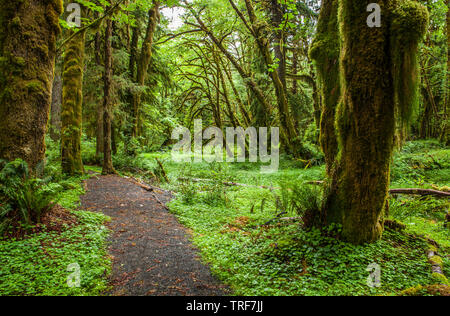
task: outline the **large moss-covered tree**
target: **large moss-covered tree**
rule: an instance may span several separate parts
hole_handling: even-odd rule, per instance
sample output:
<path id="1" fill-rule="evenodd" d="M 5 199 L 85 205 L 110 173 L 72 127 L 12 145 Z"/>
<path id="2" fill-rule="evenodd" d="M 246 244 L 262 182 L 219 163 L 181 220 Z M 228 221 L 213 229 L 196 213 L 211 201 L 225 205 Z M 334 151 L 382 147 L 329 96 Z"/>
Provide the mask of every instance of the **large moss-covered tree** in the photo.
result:
<path id="1" fill-rule="evenodd" d="M 404 0 L 389 0 L 377 1 L 381 8 L 382 20 L 381 27 L 369 27 L 367 21 L 367 8 L 371 1 L 353 0 L 325 1 L 315 45 L 324 45 L 326 50 L 314 54 L 324 86 L 323 99 L 333 107 L 335 94 L 329 95 L 334 89 L 329 89 L 333 83 L 324 81 L 323 70 L 336 55 L 333 42 L 334 38 L 339 38 L 340 48 L 340 78 L 341 94 L 334 117 L 326 115 L 321 119 L 330 121 L 321 123 L 330 127 L 334 125 L 338 143 L 336 159 L 329 170 L 329 176 L 322 216 L 322 224 L 327 225 L 333 223 L 342 225 L 342 239 L 357 244 L 376 241 L 380 238 L 383 230 L 383 219 L 390 178 L 390 166 L 396 129 L 408 121 L 417 98 L 418 72 L 416 56 L 418 44 L 422 39 L 428 23 L 428 11 L 416 1 Z M 332 17 L 336 4 L 338 12 L 338 30 Z M 322 134 L 322 140 L 328 136 Z M 330 131 L 322 130 L 325 134 Z"/>
<path id="2" fill-rule="evenodd" d="M 84 173 L 84 170 L 81 155 L 82 117 L 83 92 L 82 94 L 84 64 L 85 38 L 85 29 L 78 32 L 75 30 L 70 30 L 70 36 L 74 35 L 67 44 L 64 57 L 63 70 L 63 83 L 62 106 L 61 118 L 62 122 L 61 137 L 61 156 L 62 170 L 64 173 L 72 175 Z"/>
<path id="3" fill-rule="evenodd" d="M 444 119 L 441 137 L 441 141 L 445 142 L 448 146 L 450 143 L 450 120 L 449 116 L 450 110 L 450 0 L 447 0 L 447 7 L 448 9 L 446 17 L 447 45 L 447 85 L 446 98 L 444 110 Z"/>
<path id="4" fill-rule="evenodd" d="M 152 56 L 153 41 L 157 26 L 159 22 L 160 16 L 159 9 L 160 11 L 160 2 L 155 0 L 154 0 L 151 8 L 148 13 L 148 21 L 145 36 L 143 40 L 141 51 L 138 60 L 136 60 L 137 65 L 136 82 L 139 86 L 144 86 Z M 132 136 L 135 137 L 139 136 L 140 126 L 140 116 L 142 97 L 141 91 L 136 91 L 133 95 L 133 103 L 132 108 L 133 118 L 133 123 Z M 133 67 L 135 65 L 129 65 Z"/>
<path id="5" fill-rule="evenodd" d="M 109 17 L 106 21 L 105 37 L 104 42 L 104 88 L 103 111 L 103 143 L 104 147 L 103 151 L 104 153 L 102 174 L 106 175 L 109 174 L 115 174 L 116 172 L 113 166 L 112 160 L 111 139 L 112 105 L 112 71 L 113 73 L 112 64 L 113 63 L 112 56 L 112 48 L 111 44 L 112 36 L 112 21 Z"/>
<path id="6" fill-rule="evenodd" d="M 56 37 L 60 31 L 59 22 L 59 16 L 62 11 L 62 0 L 28 0 L 26 1 L 2 1 L 0 5 L 0 158 L 10 160 L 17 158 L 22 158 L 28 163 L 31 169 L 37 171 L 35 167 L 43 165 L 45 149 L 44 137 L 46 132 L 50 106 L 56 49 Z"/>
<path id="7" fill-rule="evenodd" d="M 337 138 L 335 128 L 335 119 L 336 109 L 339 101 L 340 93 L 339 66 L 339 58 L 340 54 L 338 22 L 338 0 L 323 0 L 317 28 L 317 33 L 310 51 L 310 54 L 316 65 L 322 94 L 322 117 L 320 125 L 321 129 L 320 140 L 321 146 L 325 154 L 325 161 L 327 166 L 327 170 L 331 172 L 333 166 L 337 155 L 338 149 Z"/>

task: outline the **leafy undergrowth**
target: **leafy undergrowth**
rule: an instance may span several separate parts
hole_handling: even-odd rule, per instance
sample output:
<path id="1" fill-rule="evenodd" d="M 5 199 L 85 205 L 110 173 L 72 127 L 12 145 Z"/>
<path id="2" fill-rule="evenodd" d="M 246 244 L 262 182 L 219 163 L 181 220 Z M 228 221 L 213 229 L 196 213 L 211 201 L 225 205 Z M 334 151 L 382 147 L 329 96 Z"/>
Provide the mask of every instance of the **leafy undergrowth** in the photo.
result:
<path id="1" fill-rule="evenodd" d="M 170 209 L 179 216 L 181 222 L 194 230 L 194 242 L 202 251 L 204 260 L 210 264 L 214 273 L 231 286 L 237 295 L 395 295 L 406 289 L 420 285 L 430 285 L 438 282 L 432 278 L 430 266 L 425 255 L 428 245 L 426 239 L 403 233 L 386 231 L 382 240 L 374 244 L 362 246 L 356 246 L 338 241 L 331 235 L 327 236 L 318 231 L 306 232 L 299 225 L 278 224 L 270 226 L 254 226 L 261 223 L 261 217 L 250 213 L 238 217 L 232 209 L 198 204 L 188 205 L 179 200 L 171 202 Z M 367 285 L 367 279 L 370 273 L 367 269 L 372 262 L 381 266 L 381 288 L 372 288 Z"/>
<path id="2" fill-rule="evenodd" d="M 199 247 L 204 261 L 209 263 L 214 273 L 233 288 L 236 295 L 431 295 L 448 294 L 448 288 L 440 286 L 441 281 L 433 277 L 426 253 L 431 238 L 439 243 L 445 273 L 448 278 L 450 269 L 449 228 L 444 228 L 444 218 L 450 208 L 447 200 L 406 196 L 391 197 L 390 202 L 390 217 L 405 223 L 407 227 L 405 232 L 386 231 L 382 240 L 372 245 L 356 246 L 338 241 L 329 233 L 322 234 L 317 231 L 306 232 L 296 223 L 275 221 L 269 226 L 260 226 L 285 210 L 284 196 L 281 191 L 249 187 L 224 186 L 222 182 L 233 181 L 249 185 L 281 187 L 285 184 L 324 179 L 324 169 L 322 165 L 304 169 L 306 165 L 297 161 L 282 160 L 279 172 L 272 174 L 261 174 L 258 164 L 199 163 L 195 164 L 171 162 L 168 154 L 155 153 L 141 155 L 140 164 L 156 169 L 155 157 L 163 161 L 171 183 L 162 185 L 178 192 L 177 199 L 170 204 L 170 208 L 186 226 L 192 229 L 194 243 Z M 396 154 L 393 170 L 393 187 L 414 187 L 446 189 L 449 184 L 450 150 L 433 141 L 407 143 L 405 150 Z M 367 282 L 370 272 L 367 267 L 375 262 L 381 269 L 381 287 L 368 287 Z M 200 178 L 208 181 L 179 180 L 180 178 Z M 290 210 L 281 216 L 299 216 Z"/>
<path id="3" fill-rule="evenodd" d="M 40 227 L 37 233 L 27 235 L 22 238 L 0 238 L 0 295 L 100 295 L 108 288 L 107 277 L 110 271 L 111 262 L 106 250 L 106 239 L 108 235 L 108 231 L 104 224 L 108 217 L 97 213 L 75 210 L 79 203 L 79 196 L 84 192 L 82 188 L 82 178 L 71 178 L 60 181 L 60 185 L 65 188 L 58 197 L 59 204 L 63 207 L 59 212 L 66 212 L 66 215 L 74 218 L 71 224 L 57 225 L 58 229 L 51 227 Z M 70 282 L 76 282 L 75 273 L 79 266 L 81 286 L 69 286 Z"/>
<path id="4" fill-rule="evenodd" d="M 438 188 L 450 185 L 450 178 L 449 174 L 450 164 L 450 148 L 446 147 L 442 144 L 435 140 L 420 140 L 422 141 L 407 142 L 401 151 L 395 154 L 392 172 L 392 187 L 405 187 Z"/>
<path id="5" fill-rule="evenodd" d="M 449 211 L 449 201 L 445 199 L 435 199 L 431 197 L 427 197 L 420 199 L 408 197 L 399 197 L 395 199 L 391 199 L 390 212 L 391 217 L 396 219 L 407 225 L 408 230 L 417 234 L 423 235 L 436 241 L 441 247 L 445 249 L 447 253 L 450 253 L 450 222 L 445 228 L 444 224 L 446 215 Z"/>

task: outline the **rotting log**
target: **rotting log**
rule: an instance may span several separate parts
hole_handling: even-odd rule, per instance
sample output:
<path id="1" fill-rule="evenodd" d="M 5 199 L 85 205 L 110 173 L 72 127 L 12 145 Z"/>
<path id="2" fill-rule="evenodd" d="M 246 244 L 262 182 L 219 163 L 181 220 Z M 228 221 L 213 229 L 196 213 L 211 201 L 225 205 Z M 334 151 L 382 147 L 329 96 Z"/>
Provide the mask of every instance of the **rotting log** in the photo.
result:
<path id="1" fill-rule="evenodd" d="M 410 195 L 432 196 L 439 197 L 450 197 L 450 192 L 441 191 L 437 190 L 430 189 L 412 188 L 405 188 L 403 189 L 390 189 L 389 192 L 392 195 L 401 195 L 399 194 Z M 273 190 L 279 190 L 282 188 L 277 187 L 267 186 L 261 185 L 263 186 L 250 185 L 241 183 L 231 182 L 223 182 L 224 185 L 231 186 L 247 187 L 252 188 L 257 188 Z M 202 182 L 208 182 L 212 181 L 211 179 L 185 178 L 182 177 L 177 179 L 181 181 Z M 310 181 L 305 184 L 312 185 L 320 185 L 324 184 L 324 181 Z"/>

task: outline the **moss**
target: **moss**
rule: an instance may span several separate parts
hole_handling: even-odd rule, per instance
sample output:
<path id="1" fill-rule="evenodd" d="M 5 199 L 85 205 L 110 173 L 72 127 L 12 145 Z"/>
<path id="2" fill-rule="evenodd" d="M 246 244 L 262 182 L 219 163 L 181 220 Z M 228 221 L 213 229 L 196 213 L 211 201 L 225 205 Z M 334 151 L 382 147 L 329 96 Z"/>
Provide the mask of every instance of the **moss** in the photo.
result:
<path id="1" fill-rule="evenodd" d="M 20 67 L 24 67 L 26 64 L 26 62 L 24 58 L 19 56 L 11 56 L 13 57 L 9 60 L 17 66 Z"/>
<path id="2" fill-rule="evenodd" d="M 11 160 L 17 158 L 21 158 L 28 162 L 32 171 L 44 158 L 45 147 L 44 140 L 49 112 L 56 48 L 56 37 L 59 27 L 49 22 L 48 18 L 53 17 L 58 22 L 62 7 L 56 9 L 52 6 L 48 6 L 48 1 L 26 0 L 28 1 L 4 1 L 0 6 L 0 116 L 2 120 L 0 127 L 0 158 Z"/>
<path id="3" fill-rule="evenodd" d="M 438 251 L 437 247 L 433 245 L 429 245 L 428 251 L 430 251 L 435 253 L 439 252 Z"/>
<path id="4" fill-rule="evenodd" d="M 46 19 L 52 27 L 54 31 L 58 34 L 61 32 L 59 20 L 59 16 L 62 14 L 63 10 L 63 1 L 61 0 L 50 0 L 47 5 L 46 16 L 45 14 Z"/>
<path id="5" fill-rule="evenodd" d="M 44 90 L 44 87 L 41 81 L 37 80 L 31 80 L 30 82 L 26 83 L 26 86 L 28 90 L 32 93 L 34 92 L 38 92 Z"/>
<path id="6" fill-rule="evenodd" d="M 419 87 L 420 79 L 417 55 L 418 46 L 424 35 L 427 29 L 429 18 L 429 14 L 426 7 L 417 2 L 413 1 L 399 0 L 391 12 L 391 25 L 390 29 L 391 33 L 391 43 L 390 43 L 392 59 L 392 73 L 394 84 L 396 107 L 396 116 L 398 120 L 400 128 L 406 128 L 408 124 L 411 120 L 418 107 L 419 99 Z"/>
<path id="7" fill-rule="evenodd" d="M 61 0 L 50 0 L 51 5 L 53 6 L 55 10 L 58 14 L 62 14 L 63 10 L 64 10 L 63 7 L 63 1 Z"/>
<path id="8" fill-rule="evenodd" d="M 433 265 L 437 265 L 441 267 L 442 270 L 443 268 L 443 261 L 441 257 L 437 255 L 435 255 L 430 258 L 429 257 L 429 262 Z"/>
<path id="9" fill-rule="evenodd" d="M 417 285 L 417 286 L 409 288 L 400 292 L 399 296 L 422 296 L 428 291 L 421 285 Z"/>
<path id="10" fill-rule="evenodd" d="M 334 132 L 337 139 L 337 147 L 334 152 L 323 145 L 324 151 L 327 157 L 327 169 L 330 180 L 327 182 L 326 197 L 323 208 L 323 225 L 335 223 L 343 226 L 342 239 L 358 244 L 375 241 L 381 237 L 384 227 L 384 213 L 390 180 L 390 166 L 394 143 L 394 137 L 398 122 L 403 122 L 411 108 L 418 79 L 416 55 L 417 47 L 427 23 L 427 11 L 417 2 L 406 0 L 383 1 L 379 3 L 385 21 L 380 28 L 371 28 L 367 26 L 366 2 L 359 2 L 347 0 L 337 1 L 324 1 L 318 28 L 318 34 L 312 46 L 310 54 L 316 61 L 323 88 L 324 108 L 333 108 L 335 116 L 330 112 L 322 117 L 322 141 L 327 139 Z M 329 63 L 339 57 L 339 72 L 335 75 Z M 332 93 L 340 88 L 339 97 Z M 336 10 L 338 19 L 334 19 Z M 328 64 L 328 68 L 320 69 Z"/>
<path id="11" fill-rule="evenodd" d="M 310 50 L 310 56 L 314 61 L 317 69 L 323 103 L 322 107 L 321 128 L 320 140 L 322 148 L 324 152 L 328 171 L 330 172 L 334 164 L 337 154 L 338 149 L 337 140 L 335 129 L 335 114 L 340 95 L 339 68 L 339 55 L 340 46 L 339 42 L 337 14 L 338 4 L 337 0 L 324 0 L 318 23 L 317 33 Z"/>
<path id="12" fill-rule="evenodd" d="M 428 285 L 426 286 L 418 285 L 414 287 L 409 288 L 400 292 L 399 295 L 402 296 L 423 296 L 428 294 L 434 296 L 438 295 L 445 296 L 450 296 L 450 288 L 446 285 L 438 284 L 434 284 L 436 285 Z"/>
<path id="13" fill-rule="evenodd" d="M 442 274 L 438 273 L 433 273 L 432 276 L 435 280 L 441 284 L 445 285 L 450 286 L 450 283 L 446 276 Z"/>
<path id="14" fill-rule="evenodd" d="M 17 27 L 20 26 L 21 22 L 21 21 L 20 17 L 17 16 L 11 20 L 11 24 L 9 24 L 13 27 Z"/>
<path id="15" fill-rule="evenodd" d="M 83 100 L 82 91 L 84 60 L 85 32 L 79 33 L 69 42 L 64 56 L 63 73 L 62 111 L 61 116 L 62 121 L 61 136 L 61 145 L 62 169 L 64 173 L 72 175 L 84 173 L 81 155 L 82 116 L 82 104 Z"/>

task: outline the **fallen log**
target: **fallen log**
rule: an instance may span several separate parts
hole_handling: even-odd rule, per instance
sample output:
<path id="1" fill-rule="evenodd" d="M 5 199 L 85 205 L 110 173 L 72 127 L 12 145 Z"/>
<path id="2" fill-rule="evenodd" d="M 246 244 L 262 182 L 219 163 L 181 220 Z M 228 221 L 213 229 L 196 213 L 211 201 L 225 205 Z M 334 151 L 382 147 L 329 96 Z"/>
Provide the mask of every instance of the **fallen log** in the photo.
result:
<path id="1" fill-rule="evenodd" d="M 229 186 L 233 186 L 246 187 L 253 188 L 270 189 L 268 190 L 275 189 L 281 189 L 279 188 L 267 186 L 262 186 L 250 185 L 241 183 L 231 182 L 222 182 L 223 185 Z M 181 177 L 177 179 L 180 181 L 190 181 L 195 183 L 202 182 L 211 182 L 214 180 L 210 179 L 209 179 L 189 178 L 187 178 Z"/>
<path id="2" fill-rule="evenodd" d="M 164 190 L 161 189 L 156 187 L 152 187 L 152 186 L 141 183 L 141 182 L 134 178 L 125 177 L 125 179 L 147 191 L 151 193 L 158 204 L 160 204 L 164 209 L 169 210 L 169 208 L 161 201 L 159 199 L 156 194 L 157 193 L 162 193 Z"/>
<path id="3" fill-rule="evenodd" d="M 403 194 L 410 195 L 416 195 L 427 196 L 429 195 L 439 197 L 450 197 L 450 192 L 441 191 L 429 189 L 424 189 L 412 188 L 410 189 L 392 189 L 388 192 L 393 195 Z"/>
<path id="4" fill-rule="evenodd" d="M 162 163 L 159 159 L 155 157 L 155 159 L 157 162 L 161 170 L 162 174 L 162 175 L 167 183 L 170 183 L 170 181 L 168 177 L 164 167 Z"/>
<path id="5" fill-rule="evenodd" d="M 153 192 L 154 190 L 155 189 L 151 187 L 140 182 L 136 179 L 135 178 L 131 178 L 125 177 L 127 180 L 140 187 L 149 192 Z"/>
<path id="6" fill-rule="evenodd" d="M 450 192 L 440 191 L 432 189 L 408 188 L 404 189 L 400 188 L 401 189 L 390 189 L 389 192 L 392 195 L 398 195 L 402 194 L 407 195 L 415 195 L 428 196 L 443 197 L 450 198 Z M 241 183 L 231 182 L 223 182 L 224 185 L 231 186 L 247 187 L 252 188 L 257 188 L 273 190 L 279 190 L 282 188 L 277 187 L 267 186 L 261 185 L 263 186 L 250 185 Z M 209 182 L 214 181 L 210 179 L 186 178 L 177 178 L 181 181 L 202 182 Z M 310 181 L 305 184 L 316 185 L 320 185 L 324 184 L 324 181 Z"/>

